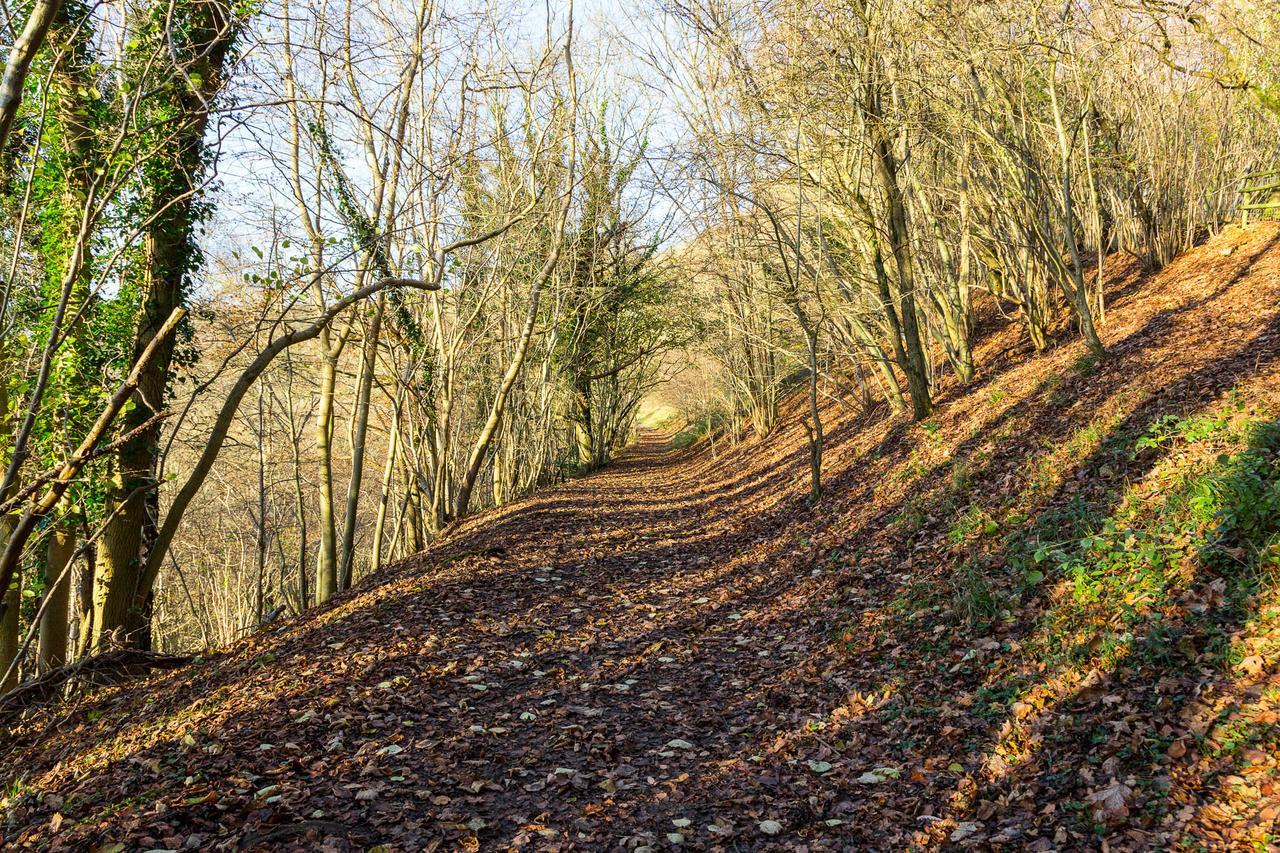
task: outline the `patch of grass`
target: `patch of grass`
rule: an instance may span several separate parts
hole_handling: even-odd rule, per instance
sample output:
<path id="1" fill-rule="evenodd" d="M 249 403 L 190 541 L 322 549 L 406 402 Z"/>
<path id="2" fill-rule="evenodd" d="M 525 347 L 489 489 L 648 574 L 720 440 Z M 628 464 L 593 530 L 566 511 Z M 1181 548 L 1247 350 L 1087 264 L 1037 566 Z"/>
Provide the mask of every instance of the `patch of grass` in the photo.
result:
<path id="1" fill-rule="evenodd" d="M 1258 593 L 1274 587 L 1280 577 L 1280 422 L 1232 424 L 1222 415 L 1159 419 L 1138 440 L 1148 439 L 1147 448 L 1168 448 L 1177 441 L 1195 442 L 1247 434 L 1246 447 L 1233 454 L 1222 454 L 1211 462 L 1189 463 L 1174 457 L 1156 495 L 1135 487 L 1111 514 L 1099 519 L 1101 505 L 1075 495 L 1067 503 L 1042 513 L 1031 536 L 1016 544 L 1035 545 L 1029 565 L 1059 581 L 1057 600 L 1042 624 L 1039 653 L 1048 659 L 1107 665 L 1126 655 L 1137 655 L 1136 665 L 1166 665 L 1173 659 L 1207 654 L 1226 670 L 1240 662 L 1245 651 L 1232 643 L 1227 631 L 1248 619 Z M 1182 623 L 1175 627 L 1161 621 L 1164 611 L 1178 612 Z"/>
<path id="2" fill-rule="evenodd" d="M 1280 564 L 1280 554 L 1276 547 L 1280 538 L 1280 421 L 1251 427 L 1248 449 L 1233 456 L 1219 456 L 1215 470 L 1193 483 L 1188 504 L 1197 523 L 1207 529 L 1206 551 L 1219 558 L 1240 561 L 1255 569 Z"/>
<path id="3" fill-rule="evenodd" d="M 18 777 L 11 780 L 0 799 L 0 814 L 17 803 L 25 799 L 37 800 L 43 792 L 37 787 L 29 783 L 25 777 Z"/>
<path id="4" fill-rule="evenodd" d="M 1065 451 L 1069 458 L 1092 452 L 1102 443 L 1110 424 L 1099 421 L 1095 421 L 1076 430 L 1068 440 Z"/>
<path id="5" fill-rule="evenodd" d="M 1086 353 L 1076 360 L 1072 367 L 1073 371 L 1078 375 L 1087 377 L 1095 373 L 1099 363 L 1099 359 L 1097 355 L 1093 353 Z"/>
<path id="6" fill-rule="evenodd" d="M 1151 423 L 1143 434 L 1134 442 L 1129 458 L 1135 458 L 1145 450 L 1166 448 L 1176 442 L 1195 443 L 1211 439 L 1231 441 L 1243 438 L 1238 432 L 1239 426 L 1228 409 L 1217 414 L 1197 414 L 1185 417 L 1171 414 L 1164 415 Z"/>
<path id="7" fill-rule="evenodd" d="M 930 470 L 929 465 L 921 458 L 917 451 L 913 449 L 907 461 L 894 475 L 894 479 L 900 482 L 924 477 Z"/>
<path id="8" fill-rule="evenodd" d="M 685 449 L 697 443 L 720 429 L 723 425 L 724 420 L 722 416 L 712 415 L 713 416 L 699 418 L 689 423 L 672 438 L 669 443 L 673 449 Z"/>
<path id="9" fill-rule="evenodd" d="M 990 622 L 999 615 L 1005 604 L 1005 598 L 990 581 L 985 572 L 974 561 L 966 560 L 952 573 L 946 576 L 944 583 L 951 610 L 961 622 L 974 628 Z"/>
<path id="10" fill-rule="evenodd" d="M 889 603 L 887 607 L 890 613 L 900 616 L 911 616 L 936 605 L 936 591 L 933 584 L 923 581 L 913 581 L 901 590 Z"/>
<path id="11" fill-rule="evenodd" d="M 918 422 L 916 425 L 925 435 L 930 442 L 937 444 L 941 442 L 941 426 L 935 419 L 929 419 Z"/>
<path id="12" fill-rule="evenodd" d="M 958 545 L 972 538 L 993 535 L 999 531 L 999 525 L 989 513 L 977 505 L 972 505 L 956 521 L 948 532 L 948 538 L 954 544 Z"/>

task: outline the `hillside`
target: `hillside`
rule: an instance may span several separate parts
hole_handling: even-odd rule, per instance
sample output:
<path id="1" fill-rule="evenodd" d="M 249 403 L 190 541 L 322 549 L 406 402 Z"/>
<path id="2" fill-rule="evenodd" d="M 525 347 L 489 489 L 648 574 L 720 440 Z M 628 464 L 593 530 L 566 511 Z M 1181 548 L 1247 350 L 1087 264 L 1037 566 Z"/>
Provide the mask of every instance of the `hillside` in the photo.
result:
<path id="1" fill-rule="evenodd" d="M 826 498 L 810 510 L 800 402 L 767 440 L 674 452 L 653 432 L 613 466 L 562 487 L 471 518 L 428 551 L 321 607 L 181 669 L 28 717 L 2 749 L 7 782 L 0 829 L 7 845 L 53 849 L 371 849 L 902 849 L 912 845 L 1021 849 L 1266 849 L 1280 814 L 1280 584 L 1280 424 L 1280 223 L 1229 230 L 1150 277 L 1115 259 L 1103 335 L 1111 363 L 1101 371 L 1075 340 L 1033 357 L 1019 328 L 990 317 L 976 350 L 976 381 L 940 393 L 935 416 L 920 424 L 827 401 Z"/>

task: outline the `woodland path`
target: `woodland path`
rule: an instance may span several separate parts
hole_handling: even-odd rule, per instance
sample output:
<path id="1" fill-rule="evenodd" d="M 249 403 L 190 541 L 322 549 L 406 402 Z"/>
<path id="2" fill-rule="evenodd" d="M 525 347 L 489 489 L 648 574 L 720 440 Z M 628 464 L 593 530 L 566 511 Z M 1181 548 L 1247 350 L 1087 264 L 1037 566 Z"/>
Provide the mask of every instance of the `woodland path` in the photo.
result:
<path id="1" fill-rule="evenodd" d="M 414 760 L 434 762 L 438 773 L 459 776 L 443 818 L 487 824 L 476 833 L 482 847 L 526 842 L 543 846 L 710 846 L 776 842 L 774 824 L 816 823 L 809 797 L 823 780 L 801 760 L 793 783 L 762 753 L 785 744 L 799 720 L 781 719 L 769 706 L 791 707 L 810 686 L 794 684 L 795 667 L 829 644 L 830 631 L 799 632 L 775 611 L 793 578 L 733 560 L 759 541 L 755 503 L 763 482 L 719 482 L 717 466 L 667 451 L 667 435 L 647 432 L 627 455 L 600 472 L 530 500 L 449 545 L 462 561 L 482 563 L 430 596 L 436 603 L 419 624 L 452 627 L 435 652 L 437 666 L 457 664 L 456 674 L 435 686 L 415 728 L 443 735 Z M 393 667 L 380 669 L 379 678 L 393 677 Z"/>
<path id="2" fill-rule="evenodd" d="M 788 524 L 761 501 L 802 470 L 797 464 L 754 466 L 755 474 L 727 481 L 711 456 L 667 451 L 667 436 L 647 432 L 633 449 L 605 469 L 474 520 L 382 581 L 320 613 L 261 634 L 244 648 L 180 673 L 151 691 L 184 697 L 156 728 L 139 727 L 136 753 L 111 765 L 109 782 L 92 770 L 74 790 L 84 812 L 107 807 L 58 841 L 111 838 L 142 847 L 314 847 L 322 841 L 338 849 L 489 849 L 752 848 L 797 849 L 799 829 L 817 849 L 836 849 L 873 837 L 869 824 L 851 820 L 862 809 L 897 821 L 831 768 L 839 758 L 814 724 L 845 699 L 848 684 L 821 673 L 822 660 L 836 653 L 831 624 L 813 613 L 814 594 L 789 571 L 775 571 L 765 551 L 777 546 L 762 530 Z M 176 786 L 136 818 L 121 821 L 109 799 L 159 783 Z M 796 571 L 816 576 L 809 558 Z"/>

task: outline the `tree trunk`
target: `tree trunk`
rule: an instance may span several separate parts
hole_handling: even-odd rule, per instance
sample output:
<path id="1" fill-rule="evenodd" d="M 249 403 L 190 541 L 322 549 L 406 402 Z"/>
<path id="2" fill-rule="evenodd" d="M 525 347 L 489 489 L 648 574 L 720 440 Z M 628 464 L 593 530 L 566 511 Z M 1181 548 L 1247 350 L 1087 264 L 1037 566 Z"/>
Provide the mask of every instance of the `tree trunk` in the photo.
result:
<path id="1" fill-rule="evenodd" d="M 571 419 L 573 428 L 579 468 L 585 471 L 592 467 L 595 459 L 593 437 L 591 403 L 591 383 L 589 379 L 576 378 L 573 383 L 571 406 Z"/>
<path id="2" fill-rule="evenodd" d="M 126 455 L 117 456 L 119 470 L 113 482 L 108 506 L 113 514 L 103 533 L 94 583 L 93 633 L 90 647 L 97 653 L 114 644 L 140 646 L 143 613 L 133 605 L 141 568 L 144 501 L 140 491 L 130 495 L 126 488 L 126 483 L 142 489 L 141 481 L 150 474 L 150 468 L 138 461 L 147 459 L 147 453 L 141 451 Z"/>
<path id="3" fill-rule="evenodd" d="M 68 630 L 71 577 L 71 564 L 76 548 L 76 534 L 74 528 L 62 522 L 51 531 L 44 569 L 44 578 L 46 602 L 39 627 L 39 662 L 41 671 L 49 671 L 67 663 Z"/>
<path id="4" fill-rule="evenodd" d="M 264 385 L 260 384 L 258 388 L 257 403 L 257 438 L 258 442 L 257 463 L 257 511 L 255 545 L 256 545 L 257 571 L 255 595 L 255 615 L 250 628 L 260 625 L 265 611 L 264 607 L 268 542 L 267 541 L 267 504 L 266 461 L 268 453 L 264 406 L 265 394 Z"/>
<path id="5" fill-rule="evenodd" d="M 132 407 L 121 416 L 120 435 L 138 432 L 116 451 L 107 504 L 109 520 L 102 534 L 95 588 L 94 649 L 102 651 L 105 639 L 113 635 L 126 646 L 145 648 L 150 589 L 140 585 L 148 537 L 145 532 L 156 523 L 148 519 L 148 492 L 155 489 L 160 456 L 161 424 L 144 425 L 163 408 L 176 341 L 174 336 L 166 336 L 158 343 L 155 356 L 143 369 Z M 144 296 L 134 344 L 134 358 L 138 359 L 170 315 L 183 301 L 183 281 L 191 247 L 190 205 L 177 203 L 156 219 L 147 237 Z"/>
<path id="6" fill-rule="evenodd" d="M 1106 351 L 1096 331 L 1083 272 L 1083 264 L 1075 228 L 1076 217 L 1071 184 L 1071 142 L 1061 112 L 1054 83 L 1054 69 L 1051 64 L 1048 75 L 1050 100 L 1059 147 L 1061 178 L 1062 217 L 1063 234 L 1071 257 L 1070 275 L 1061 277 L 1062 288 L 1077 318 L 1079 330 L 1090 352 L 1097 357 L 1105 357 Z"/>
<path id="7" fill-rule="evenodd" d="M 316 431 L 317 450 L 319 455 L 319 514 L 320 536 L 316 583 L 316 603 L 328 601 L 338 589 L 337 558 L 337 543 L 334 511 L 332 461 L 333 410 L 337 368 L 335 357 L 331 355 L 326 342 L 322 340 L 321 347 L 323 359 L 320 382 L 320 398 L 317 412 Z"/>
<path id="8" fill-rule="evenodd" d="M 14 571 L 8 586 L 3 593 L 4 609 L 0 619 L 0 679 L 8 672 L 19 648 L 19 618 L 21 579 L 20 572 Z M 0 517 L 0 542 L 7 542 L 15 527 L 15 519 L 10 515 Z M 17 672 L 15 668 L 13 677 L 0 681 L 0 695 L 17 685 Z"/>
<path id="9" fill-rule="evenodd" d="M 291 354 L 287 349 L 285 353 L 288 384 L 286 391 L 286 398 L 292 457 L 295 511 L 297 518 L 299 539 L 297 552 L 298 566 L 297 571 L 299 610 L 309 607 L 310 599 L 307 566 L 308 544 L 308 530 L 306 516 L 306 504 L 303 489 L 302 467 L 299 429 L 295 413 L 292 381 L 293 377 Z"/>
<path id="10" fill-rule="evenodd" d="M 0 153 L 9 151 L 8 139 L 21 102 L 24 84 L 33 58 L 41 46 L 61 6 L 60 0 L 36 0 L 24 28 L 10 48 L 3 75 L 0 79 Z M 0 176 L 7 180 L 9 169 L 8 158 L 0 166 Z"/>
<path id="11" fill-rule="evenodd" d="M 197 56 L 187 67 L 188 78 L 156 93 L 153 98 L 172 107 L 174 127 L 165 158 L 145 167 L 145 203 L 154 213 L 145 233 L 140 306 L 133 349 L 135 363 L 170 316 L 184 302 L 186 280 L 195 260 L 194 225 L 201 199 L 198 190 L 204 169 L 205 137 L 211 103 L 221 88 L 224 62 L 239 29 L 238 22 L 226 19 L 227 8 L 214 2 L 194 6 L 183 30 L 182 45 L 169 45 L 171 54 L 181 49 Z M 111 485 L 106 508 L 110 520 L 103 533 L 95 595 L 94 649 L 103 647 L 105 639 L 116 634 L 127 645 L 145 647 L 152 597 L 150 583 L 141 583 L 146 552 L 147 492 L 155 488 L 160 456 L 160 423 L 141 428 L 164 406 L 176 342 L 174 336 L 165 336 L 144 368 L 133 398 L 135 405 L 121 417 L 120 435 L 138 432 L 115 452 Z M 136 51 L 153 51 L 158 45 L 146 38 Z M 198 79 L 200 91 L 192 91 L 191 81 Z"/>
<path id="12" fill-rule="evenodd" d="M 93 618 L 94 612 L 93 603 L 94 581 L 96 574 L 96 547 L 87 550 L 84 564 L 80 570 L 76 586 L 77 600 L 77 612 L 75 658 L 80 658 L 88 652 L 93 632 Z"/>
<path id="13" fill-rule="evenodd" d="M 536 323 L 541 290 L 559 255 L 559 240 L 543 274 L 535 281 L 525 325 L 514 353 L 492 403 L 486 420 L 480 431 L 469 455 L 461 482 L 455 498 L 454 520 L 461 520 L 466 514 L 475 484 L 492 442 L 502 422 L 510 392 L 522 368 Z M 563 235 L 563 220 L 560 228 Z"/>
<path id="14" fill-rule="evenodd" d="M 382 475 L 377 512 L 370 552 L 370 571 L 376 572 L 382 567 L 383 547 L 387 514 L 395 471 L 395 465 L 399 449 L 401 400 L 397 398 L 393 403 L 392 419 L 389 430 L 388 446 Z"/>
<path id="15" fill-rule="evenodd" d="M 898 289 L 896 310 L 900 321 L 904 360 L 902 366 L 908 381 L 908 391 L 911 398 L 914 420 L 921 420 L 929 416 L 933 408 L 929 389 L 927 360 L 922 346 L 915 297 L 915 276 L 905 207 L 897 178 L 897 163 L 883 129 L 878 127 L 874 131 L 872 150 L 875 173 L 882 190 L 886 207 L 885 224 L 895 268 Z M 868 99 L 877 104 L 873 117 L 878 115 L 878 95 L 874 94 Z"/>
<path id="16" fill-rule="evenodd" d="M 806 423 L 810 447 L 811 488 L 810 499 L 812 503 L 818 503 L 822 494 L 822 484 L 821 477 L 824 437 L 823 428 L 818 400 L 818 386 L 817 331 L 807 320 L 802 326 L 806 339 L 809 373 L 809 397 L 811 425 Z"/>
<path id="17" fill-rule="evenodd" d="M 364 455 L 368 427 L 370 394 L 377 365 L 377 352 L 385 307 L 385 297 L 380 297 L 375 307 L 368 334 L 364 342 L 363 365 L 358 386 L 356 407 L 353 414 L 354 428 L 351 445 L 352 456 L 350 481 L 348 487 L 340 555 L 340 588 L 346 590 L 353 583 L 356 523 L 360 494 L 363 479 Z"/>

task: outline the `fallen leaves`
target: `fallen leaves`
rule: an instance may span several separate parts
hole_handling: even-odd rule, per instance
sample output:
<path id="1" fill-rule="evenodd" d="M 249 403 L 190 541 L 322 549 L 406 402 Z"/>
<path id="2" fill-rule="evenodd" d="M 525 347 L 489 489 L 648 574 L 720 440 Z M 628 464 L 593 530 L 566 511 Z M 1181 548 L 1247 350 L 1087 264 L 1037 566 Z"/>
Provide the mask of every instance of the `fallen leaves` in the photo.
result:
<path id="1" fill-rule="evenodd" d="M 913 848 L 1092 849 L 1103 832 L 1112 849 L 1170 849 L 1185 835 L 1208 849 L 1250 849 L 1233 832 L 1280 816 L 1276 695 L 1267 693 L 1277 646 L 1230 626 L 1234 666 L 1209 660 L 1213 646 L 1178 622 L 1184 612 L 1217 614 L 1234 591 L 1206 577 L 1188 579 L 1187 601 L 1161 615 L 1174 661 L 1155 679 L 1125 659 L 1164 636 L 1144 624 L 1110 661 L 1099 660 L 1102 634 L 1074 637 L 1089 659 L 1078 668 L 1028 656 L 1026 641 L 1047 619 L 1045 599 L 1075 594 L 1056 568 L 1007 566 L 998 548 L 1033 521 L 1001 521 L 990 552 L 964 556 L 989 561 L 1001 611 L 971 633 L 951 613 L 950 514 L 923 504 L 965 464 L 978 476 L 965 501 L 1039 514 L 1090 500 L 1085 480 L 1027 507 L 1020 490 L 1041 443 L 1061 445 L 1103 408 L 1125 417 L 1112 398 L 1086 398 L 1071 378 L 1058 388 L 1075 403 L 1050 411 L 1029 394 L 1050 374 L 1068 374 L 1072 349 L 1064 345 L 999 377 L 1005 419 L 984 432 L 986 409 L 951 399 L 938 409 L 939 447 L 917 455 L 895 420 L 858 419 L 832 408 L 831 491 L 817 509 L 807 504 L 803 481 L 788 487 L 802 439 L 792 411 L 770 439 L 724 449 L 720 458 L 667 457 L 650 447 L 594 475 L 458 526 L 420 557 L 280 633 L 250 637 L 216 659 L 147 685 L 147 696 L 107 690 L 61 729 L 23 734 L 14 759 L 50 798 L 6 796 L 3 845 L 40 847 L 58 835 L 80 850 L 101 839 L 126 839 L 125 849 L 163 848 L 169 836 L 233 845 L 260 829 L 312 819 L 354 828 L 360 849 L 669 849 L 906 849 Z M 1112 391 L 1134 389 L 1144 423 L 1164 406 L 1200 404 L 1182 397 L 1155 399 L 1140 381 L 1180 389 L 1162 363 L 1181 354 L 1155 341 L 1123 380 Z M 1231 298 L 1258 300 L 1254 326 L 1273 322 L 1277 287 L 1256 275 Z M 1128 297 L 1110 311 L 1118 337 L 1143 329 L 1151 313 Z M 493 534 L 508 545 L 501 560 L 477 556 Z M 1187 312 L 1177 323 L 1213 330 L 1212 313 Z M 1264 383 L 1275 369 L 1252 358 L 1247 366 Z M 1145 598 L 1128 604 L 1142 619 L 1152 604 Z M 296 839 L 319 850 L 324 831 Z"/>
<path id="2" fill-rule="evenodd" d="M 1086 800 L 1095 806 L 1095 816 L 1100 820 L 1113 820 L 1129 816 L 1129 805 L 1134 793 L 1133 788 L 1121 782 L 1113 780 L 1110 784 L 1088 794 Z"/>

